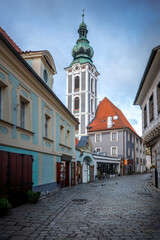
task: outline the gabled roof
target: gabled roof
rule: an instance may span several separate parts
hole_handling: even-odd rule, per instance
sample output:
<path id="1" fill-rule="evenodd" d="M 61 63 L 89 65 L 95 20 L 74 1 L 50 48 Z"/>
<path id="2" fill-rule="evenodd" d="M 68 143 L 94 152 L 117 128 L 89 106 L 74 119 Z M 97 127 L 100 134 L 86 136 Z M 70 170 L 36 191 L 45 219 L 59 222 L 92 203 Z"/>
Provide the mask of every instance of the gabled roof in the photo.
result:
<path id="1" fill-rule="evenodd" d="M 82 136 L 77 145 L 77 147 L 81 147 L 79 148 L 83 147 L 82 148 L 86 147 L 87 141 L 88 143 L 88 138 L 90 137 L 87 136 Z"/>
<path id="2" fill-rule="evenodd" d="M 121 129 L 127 127 L 137 135 L 138 135 L 126 118 L 119 108 L 116 107 L 109 99 L 105 97 L 99 104 L 97 108 L 96 115 L 96 116 L 92 121 L 87 127 L 88 128 L 88 132 L 100 131 L 117 129 Z M 110 128 L 107 127 L 107 123 L 108 117 L 112 117 L 113 124 L 114 125 Z M 114 120 L 113 116 L 118 116 L 118 120 Z"/>
<path id="3" fill-rule="evenodd" d="M 79 141 L 76 137 L 75 139 L 75 145 L 76 147 Z"/>
<path id="4" fill-rule="evenodd" d="M 141 101 L 139 100 L 141 93 L 143 89 L 144 87 L 145 89 L 145 84 L 147 76 L 149 73 L 149 72 L 153 65 L 157 52 L 159 52 L 160 50 L 160 45 L 152 49 L 150 56 L 145 69 L 143 76 L 139 85 L 139 86 L 135 99 L 133 104 L 136 105 L 141 105 L 140 103 Z M 157 65 L 159 69 L 159 60 L 158 58 L 158 62 Z M 147 81 L 146 86 L 147 84 L 148 88 L 150 87 Z M 155 68 L 154 71 L 155 73 Z M 152 80 L 153 82 L 153 79 Z"/>
<path id="5" fill-rule="evenodd" d="M 6 38 L 4 39 L 8 39 L 7 40 L 18 53 L 22 53 L 22 51 L 16 44 L 8 35 L 0 26 L 0 33 L 2 33 L 2 35 Z"/>

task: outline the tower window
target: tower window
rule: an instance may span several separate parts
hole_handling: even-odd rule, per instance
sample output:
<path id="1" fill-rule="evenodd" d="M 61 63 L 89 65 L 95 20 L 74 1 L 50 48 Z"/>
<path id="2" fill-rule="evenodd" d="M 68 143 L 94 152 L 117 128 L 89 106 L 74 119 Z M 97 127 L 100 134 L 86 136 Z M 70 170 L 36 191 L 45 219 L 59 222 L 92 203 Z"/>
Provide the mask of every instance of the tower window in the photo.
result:
<path id="1" fill-rule="evenodd" d="M 48 79 L 48 77 L 46 69 L 44 69 L 43 76 L 45 82 L 47 83 Z"/>
<path id="2" fill-rule="evenodd" d="M 93 103 L 93 99 L 91 99 L 91 112 L 94 113 Z"/>
<path id="3" fill-rule="evenodd" d="M 93 87 L 94 85 L 94 81 L 92 77 L 91 82 L 91 88 L 92 94 L 94 91 Z"/>
<path id="4" fill-rule="evenodd" d="M 76 76 L 75 79 L 75 89 L 79 89 L 79 76 Z"/>
<path id="5" fill-rule="evenodd" d="M 75 101 L 74 108 L 75 110 L 79 110 L 79 98 L 77 97 L 76 96 Z"/>

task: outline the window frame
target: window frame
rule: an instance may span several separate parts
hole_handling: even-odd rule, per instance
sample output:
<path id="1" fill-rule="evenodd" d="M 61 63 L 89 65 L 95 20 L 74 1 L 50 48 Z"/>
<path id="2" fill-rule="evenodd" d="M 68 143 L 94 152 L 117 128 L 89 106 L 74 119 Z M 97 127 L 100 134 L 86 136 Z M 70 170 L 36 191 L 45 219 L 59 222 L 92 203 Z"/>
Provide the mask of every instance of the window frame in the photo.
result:
<path id="1" fill-rule="evenodd" d="M 75 97 L 74 100 L 74 110 L 77 111 L 79 110 L 79 104 L 80 102 L 79 97 Z M 78 103 L 75 102 L 78 101 Z"/>
<path id="2" fill-rule="evenodd" d="M 152 93 L 149 99 L 149 116 L 150 124 L 154 119 L 154 94 Z"/>
<path id="3" fill-rule="evenodd" d="M 74 81 L 74 90 L 79 90 L 80 86 L 80 77 L 79 76 L 75 76 Z"/>
<path id="4" fill-rule="evenodd" d="M 102 141 L 102 134 L 100 133 L 95 133 L 95 143 L 103 142 Z M 97 138 L 98 134 L 100 138 L 99 139 L 101 140 L 97 141 Z"/>
<path id="5" fill-rule="evenodd" d="M 110 134 L 110 138 L 111 142 L 115 142 L 118 141 L 118 132 L 111 132 Z M 113 139 L 113 134 L 116 134 L 116 139 Z"/>
<path id="6" fill-rule="evenodd" d="M 111 156 L 115 157 L 118 156 L 118 146 L 111 146 Z M 117 150 L 116 151 L 115 155 L 114 153 L 113 155 L 113 149 Z"/>

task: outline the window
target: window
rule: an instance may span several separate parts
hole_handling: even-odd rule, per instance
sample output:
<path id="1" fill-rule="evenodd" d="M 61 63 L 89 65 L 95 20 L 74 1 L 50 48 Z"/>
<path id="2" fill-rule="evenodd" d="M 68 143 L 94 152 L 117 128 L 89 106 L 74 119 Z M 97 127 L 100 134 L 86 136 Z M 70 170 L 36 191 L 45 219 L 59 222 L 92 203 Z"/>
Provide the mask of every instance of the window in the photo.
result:
<path id="1" fill-rule="evenodd" d="M 130 133 L 128 131 L 128 141 L 130 141 Z"/>
<path id="2" fill-rule="evenodd" d="M 91 80 L 91 88 L 92 94 L 94 91 L 94 87 L 93 89 L 94 83 L 93 77 Z"/>
<path id="3" fill-rule="evenodd" d="M 117 156 L 118 154 L 118 152 L 117 147 L 111 147 L 111 156 Z"/>
<path id="4" fill-rule="evenodd" d="M 128 158 L 130 155 L 130 147 L 128 147 Z"/>
<path id="5" fill-rule="evenodd" d="M 160 81 L 157 86 L 157 106 L 158 114 L 160 114 Z"/>
<path id="6" fill-rule="evenodd" d="M 60 125 L 60 143 L 63 144 L 64 144 L 64 126 L 62 125 Z"/>
<path id="7" fill-rule="evenodd" d="M 79 89 L 79 76 L 76 76 L 75 79 L 75 89 Z"/>
<path id="8" fill-rule="evenodd" d="M 0 85 L 0 119 L 2 119 L 2 87 Z"/>
<path id="9" fill-rule="evenodd" d="M 118 141 L 118 132 L 113 133 L 112 131 L 111 136 L 111 141 Z"/>
<path id="10" fill-rule="evenodd" d="M 153 97 L 153 93 L 149 99 L 149 115 L 150 123 L 154 118 L 154 106 Z"/>
<path id="11" fill-rule="evenodd" d="M 97 148 L 95 148 L 96 153 L 97 152 L 101 152 L 101 148 L 99 147 Z"/>
<path id="12" fill-rule="evenodd" d="M 71 134 L 70 130 L 67 130 L 67 137 L 66 138 L 67 146 L 71 146 Z"/>
<path id="13" fill-rule="evenodd" d="M 48 79 L 48 77 L 46 69 L 44 69 L 43 74 L 44 81 L 47 83 Z"/>
<path id="14" fill-rule="evenodd" d="M 45 137 L 48 138 L 48 121 L 49 123 L 48 119 L 49 120 L 46 114 L 45 117 Z"/>
<path id="15" fill-rule="evenodd" d="M 144 120 L 144 128 L 148 127 L 147 126 L 147 106 L 145 106 L 144 109 L 144 114 L 143 112 Z"/>
<path id="16" fill-rule="evenodd" d="M 93 99 L 91 99 L 91 112 L 94 113 L 93 104 Z"/>
<path id="17" fill-rule="evenodd" d="M 79 110 L 79 98 L 77 97 L 76 96 L 74 104 L 74 108 L 75 110 Z"/>
<path id="18" fill-rule="evenodd" d="M 140 159 L 136 158 L 136 163 L 139 164 L 139 160 Z"/>
<path id="19" fill-rule="evenodd" d="M 95 134 L 95 142 L 101 142 L 101 134 Z"/>
<path id="20" fill-rule="evenodd" d="M 25 118 L 26 106 L 25 102 L 21 101 L 20 104 L 20 126 L 21 128 L 25 128 Z"/>
<path id="21" fill-rule="evenodd" d="M 79 124 L 78 124 L 75 126 L 75 130 L 78 131 L 79 129 Z M 80 119 L 76 118 L 77 121 L 80 121 L 78 120 Z"/>

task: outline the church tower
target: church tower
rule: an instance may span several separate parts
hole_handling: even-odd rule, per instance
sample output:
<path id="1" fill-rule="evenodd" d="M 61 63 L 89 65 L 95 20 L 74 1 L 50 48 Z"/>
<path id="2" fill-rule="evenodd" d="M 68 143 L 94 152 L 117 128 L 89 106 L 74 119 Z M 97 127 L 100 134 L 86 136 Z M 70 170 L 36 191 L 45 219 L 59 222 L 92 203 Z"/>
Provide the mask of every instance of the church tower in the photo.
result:
<path id="1" fill-rule="evenodd" d="M 84 12 L 82 15 L 82 22 L 79 26 L 78 33 L 79 33 L 79 37 L 77 41 L 75 46 L 73 47 L 72 52 L 73 60 L 69 67 L 65 68 L 67 75 L 67 82 L 66 97 L 67 107 L 79 122 L 80 123 L 76 128 L 76 137 L 80 139 L 81 136 L 87 136 L 87 126 L 95 116 L 95 112 L 97 107 L 97 83 L 99 74 L 96 68 L 93 63 L 92 58 L 94 54 L 93 48 L 89 44 L 87 37 L 88 29 L 87 31 L 87 26 L 84 22 Z"/>

